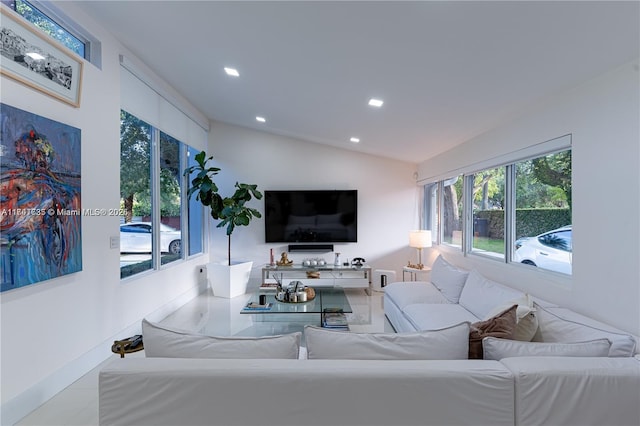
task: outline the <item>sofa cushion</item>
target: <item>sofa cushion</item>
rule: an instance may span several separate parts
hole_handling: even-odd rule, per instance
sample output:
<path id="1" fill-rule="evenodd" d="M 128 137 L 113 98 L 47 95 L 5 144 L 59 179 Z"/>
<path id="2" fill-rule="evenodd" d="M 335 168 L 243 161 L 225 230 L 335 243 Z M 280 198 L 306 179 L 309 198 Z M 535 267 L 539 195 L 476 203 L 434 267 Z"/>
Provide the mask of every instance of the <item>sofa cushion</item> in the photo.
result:
<path id="1" fill-rule="evenodd" d="M 354 333 L 342 331 L 330 330 L 313 326 L 305 326 L 305 339 L 309 359 L 327 359 L 392 360 L 411 359 L 426 360 L 445 359 L 450 360 L 467 358 L 468 346 L 469 323 L 465 322 L 444 329 L 411 333 Z"/>
<path id="2" fill-rule="evenodd" d="M 538 331 L 532 340 L 540 342 L 557 342 L 570 343 L 605 338 L 611 340 L 610 357 L 629 357 L 635 354 L 636 342 L 633 337 L 618 330 L 565 308 L 546 308 L 535 303 L 539 326 Z"/>
<path id="3" fill-rule="evenodd" d="M 448 262 L 440 255 L 439 255 L 433 263 L 430 276 L 431 281 L 437 289 L 441 291 L 444 297 L 452 303 L 458 303 L 462 291 L 469 273 L 456 267 Z"/>
<path id="4" fill-rule="evenodd" d="M 518 305 L 516 312 L 516 316 L 517 322 L 513 337 L 514 340 L 525 341 L 531 341 L 537 330 L 538 326 L 537 318 L 535 315 L 535 308 L 533 305 L 533 299 L 527 294 L 526 294 L 519 298 L 511 300 L 506 303 L 500 304 L 489 312 L 485 319 L 488 319 L 507 309 L 514 304 Z"/>
<path id="5" fill-rule="evenodd" d="M 586 342 L 564 343 L 525 342 L 491 337 L 487 337 L 482 340 L 483 352 L 483 358 L 491 360 L 499 360 L 510 357 L 535 356 L 563 356 L 586 357 L 607 357 L 610 349 L 611 343 L 608 339 L 598 339 Z"/>
<path id="6" fill-rule="evenodd" d="M 479 321 L 479 319 L 458 304 L 451 304 L 414 304 L 406 306 L 403 312 L 407 320 L 414 326 L 416 330 L 435 330 L 447 327 L 467 321 L 471 323 Z"/>
<path id="7" fill-rule="evenodd" d="M 418 303 L 431 303 L 435 304 L 450 303 L 432 283 L 426 282 L 395 282 L 385 286 L 385 298 L 390 299 L 399 309 L 403 309 L 408 305 Z"/>
<path id="8" fill-rule="evenodd" d="M 525 293 L 508 287 L 485 278 L 473 269 L 469 274 L 459 299 L 459 303 L 465 308 L 479 318 L 486 318 L 490 311 L 496 307 L 515 299 L 523 297 Z"/>
<path id="9" fill-rule="evenodd" d="M 639 394 L 640 384 L 640 366 L 637 361 L 631 358 L 553 357 L 513 357 L 498 361 L 513 373 L 514 389 L 515 425 L 549 425 L 597 426 L 608 425 L 627 426 L 640 424 Z"/>
<path id="10" fill-rule="evenodd" d="M 486 337 L 495 337 L 507 339 L 511 339 L 513 335 L 516 325 L 516 313 L 517 305 L 514 305 L 505 311 L 490 319 L 471 324 L 469 339 L 469 359 L 483 359 L 483 353 L 482 340 Z"/>
<path id="11" fill-rule="evenodd" d="M 283 335 L 260 337 L 218 337 L 195 334 L 185 331 L 159 325 L 144 319 L 142 323 L 142 331 L 146 357 L 183 358 L 229 358 L 233 359 L 244 358 L 248 359 L 253 358 L 275 358 L 294 359 L 298 358 L 301 338 L 300 332 Z"/>

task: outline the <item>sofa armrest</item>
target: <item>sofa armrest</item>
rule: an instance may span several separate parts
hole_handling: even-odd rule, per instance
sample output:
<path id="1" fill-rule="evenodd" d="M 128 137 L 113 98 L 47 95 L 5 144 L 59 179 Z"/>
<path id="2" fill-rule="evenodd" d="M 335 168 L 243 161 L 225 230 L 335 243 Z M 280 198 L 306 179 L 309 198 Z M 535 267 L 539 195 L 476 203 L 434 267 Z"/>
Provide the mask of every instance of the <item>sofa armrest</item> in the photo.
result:
<path id="1" fill-rule="evenodd" d="M 640 424 L 640 361 L 632 357 L 626 358 L 539 357 L 502 358 L 501 363 L 512 372 L 515 378 L 515 405 L 516 425 L 575 425 L 586 426 L 593 425 L 624 426 Z"/>

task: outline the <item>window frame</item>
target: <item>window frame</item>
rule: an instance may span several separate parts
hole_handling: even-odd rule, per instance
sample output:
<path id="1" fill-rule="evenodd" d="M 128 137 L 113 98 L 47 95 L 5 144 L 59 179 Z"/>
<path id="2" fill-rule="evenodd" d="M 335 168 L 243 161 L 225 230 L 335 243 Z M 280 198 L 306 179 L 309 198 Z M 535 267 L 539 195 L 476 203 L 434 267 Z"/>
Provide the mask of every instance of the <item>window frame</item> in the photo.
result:
<path id="1" fill-rule="evenodd" d="M 429 179 L 419 181 L 423 186 L 423 198 L 428 197 L 428 189 L 436 185 L 438 189 L 437 223 L 438 229 L 433 231 L 434 239 L 434 243 L 462 253 L 465 257 L 472 256 L 506 264 L 515 264 L 523 268 L 528 267 L 514 260 L 516 228 L 516 165 L 520 162 L 527 161 L 565 151 L 572 151 L 572 135 L 568 134 L 493 159 L 487 160 Z M 475 174 L 482 171 L 494 169 L 500 167 L 505 167 L 504 196 L 504 256 L 496 256 L 483 251 L 474 250 L 473 245 L 474 226 L 473 219 L 473 187 Z M 445 243 L 443 224 L 444 202 L 444 183 L 456 176 L 463 178 L 462 212 L 461 216 L 462 224 L 462 242 L 461 246 Z M 574 273 L 568 274 L 540 268 L 528 268 L 544 274 L 552 274 L 570 278 Z M 428 218 L 424 213 L 421 219 L 425 224 L 429 223 Z"/>
<path id="2" fill-rule="evenodd" d="M 27 4 L 44 16 L 53 24 L 61 28 L 68 34 L 84 45 L 84 54 L 80 56 L 77 52 L 62 41 L 50 35 L 20 13 L 14 0 L 2 0 L 3 5 L 4 4 L 32 26 L 54 40 L 61 46 L 73 53 L 74 55 L 79 56 L 91 63 L 100 69 L 102 68 L 102 55 L 101 42 L 94 36 L 75 21 L 50 2 L 35 0 L 18 0 Z"/>
<path id="3" fill-rule="evenodd" d="M 187 216 L 189 199 L 187 195 L 189 183 L 188 177 L 183 172 L 187 167 L 187 154 L 190 148 L 195 149 L 190 145 L 149 123 L 123 108 L 120 109 L 126 113 L 144 122 L 150 127 L 150 172 L 151 234 L 152 251 L 151 256 L 151 268 L 123 277 L 121 275 L 121 283 L 184 262 L 191 258 L 205 254 L 205 243 L 203 235 L 199 253 L 190 253 L 190 224 Z M 180 258 L 169 262 L 162 263 L 161 238 L 161 185 L 160 181 L 161 169 L 160 137 L 162 132 L 179 143 L 180 171 L 180 195 L 181 253 Z M 204 222 L 204 214 L 200 219 Z M 204 223 L 199 225 L 204 229 Z M 199 208 L 203 209 L 199 202 Z"/>

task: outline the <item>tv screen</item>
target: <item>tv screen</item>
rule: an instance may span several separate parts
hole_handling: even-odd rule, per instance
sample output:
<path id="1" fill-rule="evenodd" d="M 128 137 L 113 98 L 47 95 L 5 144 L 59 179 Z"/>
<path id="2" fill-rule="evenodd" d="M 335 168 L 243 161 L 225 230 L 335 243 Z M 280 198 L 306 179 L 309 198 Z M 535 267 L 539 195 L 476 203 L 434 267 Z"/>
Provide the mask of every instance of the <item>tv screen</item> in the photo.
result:
<path id="1" fill-rule="evenodd" d="M 279 191 L 265 191 L 265 231 L 267 243 L 292 242 L 357 242 L 357 190 L 281 190 Z"/>

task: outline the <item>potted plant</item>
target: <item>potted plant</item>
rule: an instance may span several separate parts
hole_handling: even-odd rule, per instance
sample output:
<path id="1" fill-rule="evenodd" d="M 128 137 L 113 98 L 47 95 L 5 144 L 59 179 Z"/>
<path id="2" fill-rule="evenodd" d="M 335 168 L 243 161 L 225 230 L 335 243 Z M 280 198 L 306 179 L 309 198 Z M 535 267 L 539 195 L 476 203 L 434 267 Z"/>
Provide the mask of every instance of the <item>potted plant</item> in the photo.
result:
<path id="1" fill-rule="evenodd" d="M 203 150 L 194 157 L 196 164 L 185 169 L 184 174 L 190 177 L 194 174 L 187 194 L 189 198 L 196 192 L 196 200 L 200 201 L 202 205 L 209 207 L 211 218 L 221 221 L 217 224 L 218 228 L 226 227 L 226 233 L 228 242 L 227 259 L 226 265 L 210 264 L 214 295 L 230 298 L 245 293 L 253 262 L 231 263 L 231 237 L 237 226 L 248 226 L 253 218 L 262 218 L 260 212 L 246 205 L 252 198 L 261 199 L 263 194 L 257 189 L 257 185 L 240 183 L 236 182 L 235 191 L 231 196 L 223 197 L 219 194 L 219 190 L 212 178 L 219 173 L 220 168 L 208 166 L 208 162 L 213 159 L 213 155 L 208 157 Z"/>

